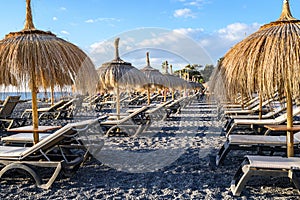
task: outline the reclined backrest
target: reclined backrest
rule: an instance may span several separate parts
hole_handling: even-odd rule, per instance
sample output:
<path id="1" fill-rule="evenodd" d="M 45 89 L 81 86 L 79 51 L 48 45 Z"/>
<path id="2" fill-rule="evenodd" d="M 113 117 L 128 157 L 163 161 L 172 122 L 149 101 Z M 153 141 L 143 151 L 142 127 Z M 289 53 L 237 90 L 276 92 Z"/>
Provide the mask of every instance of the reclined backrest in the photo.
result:
<path id="1" fill-rule="evenodd" d="M 13 111 L 18 103 L 20 98 L 20 96 L 8 96 L 5 100 L 3 104 L 3 106 L 0 111 L 0 118 L 6 118 L 10 117 L 13 112 Z"/>
<path id="2" fill-rule="evenodd" d="M 65 139 L 70 137 L 72 135 L 78 134 L 76 129 L 85 126 L 87 126 L 94 123 L 98 123 L 98 119 L 93 119 L 91 120 L 86 120 L 79 122 L 74 123 L 70 123 L 59 129 L 45 138 L 41 141 L 34 145 L 33 146 L 22 153 L 21 156 L 24 157 L 31 155 L 36 152 L 42 150 L 47 150 L 57 145 Z"/>
<path id="3" fill-rule="evenodd" d="M 131 119 L 137 115 L 143 113 L 141 112 L 145 112 L 149 107 L 150 106 L 144 106 L 140 108 L 139 108 L 132 113 L 126 117 L 125 117 L 122 119 L 121 119 L 119 123 L 121 123 Z"/>
<path id="4" fill-rule="evenodd" d="M 66 102 L 64 102 L 61 106 L 57 107 L 57 110 L 63 110 L 67 109 L 74 103 L 75 99 L 71 99 L 73 100 L 70 100 Z"/>
<path id="5" fill-rule="evenodd" d="M 154 112 L 161 109 L 161 108 L 165 107 L 173 102 L 173 100 L 170 100 L 168 101 L 158 105 L 152 109 L 147 112 L 151 113 Z"/>
<path id="6" fill-rule="evenodd" d="M 279 122 L 283 122 L 286 121 L 287 117 L 287 113 L 285 113 L 281 115 L 276 118 L 274 119 Z M 300 107 L 298 106 L 293 108 L 293 112 L 292 115 L 295 116 L 300 114 Z"/>
<path id="7" fill-rule="evenodd" d="M 49 111 L 53 111 L 64 105 L 67 101 L 65 100 L 61 100 L 59 101 L 53 105 L 49 108 Z"/>

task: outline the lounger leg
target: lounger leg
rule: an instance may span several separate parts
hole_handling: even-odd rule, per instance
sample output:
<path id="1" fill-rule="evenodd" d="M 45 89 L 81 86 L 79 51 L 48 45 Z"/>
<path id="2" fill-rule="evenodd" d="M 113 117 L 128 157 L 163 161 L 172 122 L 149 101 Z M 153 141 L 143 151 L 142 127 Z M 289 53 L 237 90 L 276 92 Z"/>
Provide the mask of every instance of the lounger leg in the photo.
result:
<path id="1" fill-rule="evenodd" d="M 289 170 L 288 176 L 292 181 L 297 189 L 300 190 L 300 178 L 299 175 L 298 177 L 296 173 L 298 172 L 299 174 L 299 170 L 295 170 L 291 169 L 293 170 Z"/>
<path id="2" fill-rule="evenodd" d="M 233 180 L 231 182 L 231 190 L 233 194 L 233 195 L 237 196 L 241 196 L 240 195 L 245 186 L 247 182 L 253 174 L 251 170 L 250 171 L 250 166 L 244 161 L 241 165 L 238 170 L 234 176 Z"/>
<path id="3" fill-rule="evenodd" d="M 235 124 L 234 123 L 226 133 L 226 137 L 228 137 L 233 130 L 237 125 Z"/>
<path id="4" fill-rule="evenodd" d="M 49 189 L 50 187 L 53 183 L 57 177 L 60 172 L 62 168 L 61 164 L 62 166 L 62 164 L 60 161 L 57 165 L 57 166 L 53 174 L 50 178 L 46 184 L 42 184 L 37 186 L 43 189 Z"/>
<path id="5" fill-rule="evenodd" d="M 216 162 L 216 166 L 218 166 L 222 163 L 226 156 L 229 152 L 230 150 L 230 146 L 229 141 L 226 141 L 219 151 L 216 157 L 215 164 Z"/>
<path id="6" fill-rule="evenodd" d="M 133 136 L 136 136 L 143 132 L 145 126 L 143 125 L 139 125 L 138 129 L 137 130 Z"/>
<path id="7" fill-rule="evenodd" d="M 33 177 L 35 181 L 37 186 L 40 186 L 42 182 L 42 180 L 40 176 L 30 167 L 24 164 L 20 163 L 11 163 L 13 164 L 6 165 L 0 172 L 0 179 L 4 173 L 12 169 L 21 169 L 27 172 Z"/>
<path id="8" fill-rule="evenodd" d="M 224 130 L 227 131 L 231 124 L 233 123 L 234 119 L 228 119 L 225 124 L 224 126 Z"/>

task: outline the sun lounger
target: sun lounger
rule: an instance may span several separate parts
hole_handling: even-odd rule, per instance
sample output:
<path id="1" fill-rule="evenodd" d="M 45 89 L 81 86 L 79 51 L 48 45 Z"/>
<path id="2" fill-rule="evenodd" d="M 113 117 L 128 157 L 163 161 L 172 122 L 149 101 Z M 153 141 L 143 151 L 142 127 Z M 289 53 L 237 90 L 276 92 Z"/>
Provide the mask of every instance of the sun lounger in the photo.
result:
<path id="1" fill-rule="evenodd" d="M 170 117 L 171 114 L 178 114 L 180 113 L 182 108 L 183 108 L 188 104 L 190 99 L 188 98 L 190 97 L 182 97 L 180 98 L 175 100 L 170 104 L 169 104 L 165 107 L 167 107 L 167 113 L 168 111 L 167 117 Z"/>
<path id="2" fill-rule="evenodd" d="M 74 98 L 70 100 L 65 102 L 65 103 L 58 107 L 50 109 L 49 111 L 42 111 L 42 112 L 38 110 L 39 115 L 39 119 L 68 119 L 72 117 L 73 115 L 74 104 L 76 100 L 76 98 Z"/>
<path id="3" fill-rule="evenodd" d="M 13 126 L 19 126 L 25 123 L 25 120 L 18 118 L 13 118 L 11 117 L 15 108 L 19 102 L 20 98 L 20 96 L 8 96 L 5 100 L 1 107 L 0 112 L 0 119 L 1 127 L 4 131 L 5 130 L 12 127 Z"/>
<path id="4" fill-rule="evenodd" d="M 255 126 L 274 125 L 278 125 L 283 123 L 286 122 L 287 118 L 287 114 L 285 113 L 273 119 L 263 119 L 259 120 L 253 119 L 235 119 L 231 121 L 225 129 L 226 137 L 228 137 L 236 127 L 241 126 L 253 127 Z M 294 107 L 292 116 L 295 116 L 300 114 L 300 107 L 296 106 L 298 107 Z"/>
<path id="5" fill-rule="evenodd" d="M 39 108 L 38 107 L 38 112 L 39 116 L 43 113 L 47 113 L 54 112 L 60 107 L 67 103 L 68 102 L 70 101 L 65 100 L 61 100 L 59 101 L 53 105 L 49 107 Z M 24 109 L 26 110 L 22 113 L 21 117 L 24 118 L 28 119 L 32 117 L 32 109 Z"/>
<path id="6" fill-rule="evenodd" d="M 150 120 L 153 121 L 164 121 L 167 117 L 168 115 L 167 106 L 173 102 L 173 100 L 170 100 L 164 103 L 158 104 L 157 104 L 153 106 L 148 110 L 146 111 L 146 115 L 149 116 Z"/>
<path id="7" fill-rule="evenodd" d="M 246 156 L 245 160 L 240 166 L 235 174 L 231 183 L 231 190 L 234 195 L 239 196 L 247 183 L 253 176 L 261 176 L 284 177 L 288 177 L 298 190 L 300 189 L 300 184 L 299 182 L 300 178 L 299 174 L 300 170 L 300 157 L 294 157 L 286 158 L 288 157 L 266 156 Z"/>
<path id="8" fill-rule="evenodd" d="M 20 96 L 7 96 L 5 100 L 1 107 L 0 112 L 0 118 L 5 118 L 3 119 L 7 118 L 11 117 L 11 116 L 13 112 L 13 111 L 18 103 L 20 99 Z"/>
<path id="9" fill-rule="evenodd" d="M 223 161 L 227 155 L 231 150 L 257 151 L 259 155 L 261 153 L 270 152 L 270 154 L 273 154 L 273 152 L 286 152 L 286 136 L 282 136 L 248 135 L 229 135 L 229 136 L 224 144 L 220 149 L 216 157 L 216 166 L 219 166 Z M 298 145 L 300 144 L 300 140 L 296 139 L 300 137 L 300 132 L 296 132 L 294 136 L 294 145 L 297 147 L 294 149 L 298 149 Z"/>
<path id="10" fill-rule="evenodd" d="M 261 119 L 264 119 L 275 118 L 277 115 L 286 110 L 286 107 L 284 106 L 279 106 L 267 112 L 261 116 Z M 226 117 L 230 119 L 228 120 L 235 119 L 259 119 L 259 115 L 257 114 L 253 114 L 241 115 L 237 113 L 234 114 L 236 115 L 230 115 Z"/>
<path id="11" fill-rule="evenodd" d="M 243 102 L 243 107 L 241 102 L 233 104 L 228 103 L 224 103 L 222 104 L 223 108 L 230 109 L 235 109 L 244 107 L 244 109 L 251 109 L 259 104 L 259 96 L 257 96 L 253 98 Z"/>
<path id="12" fill-rule="evenodd" d="M 227 119 L 227 120 L 224 126 L 225 128 L 232 124 L 233 120 L 238 119 L 249 119 L 253 120 L 254 119 L 258 120 L 260 116 L 256 114 L 250 114 L 246 115 L 231 115 L 226 117 Z M 279 106 L 274 109 L 262 115 L 260 119 L 273 119 L 275 118 L 285 111 L 286 111 L 286 107 L 284 106 Z"/>
<path id="13" fill-rule="evenodd" d="M 82 163 L 86 157 L 89 147 L 87 143 L 83 146 L 79 136 L 79 132 L 83 132 L 87 130 L 95 124 L 99 124 L 99 119 L 95 119 L 91 120 L 88 120 L 75 123 L 70 123 L 46 137 L 38 143 L 30 147 L 18 146 L 0 146 L 0 166 L 1 164 L 0 178 L 9 171 L 13 169 L 17 169 L 25 171 L 31 175 L 35 181 L 38 187 L 48 189 L 56 179 L 59 173 L 70 174 L 74 173 Z M 42 175 L 38 170 L 40 168 L 53 168 L 54 171 L 50 177 L 41 177 L 45 174 L 44 170 Z M 102 148 L 101 144 L 98 139 L 99 146 L 92 145 L 93 150 Z M 48 178 L 47 183 L 43 184 L 41 180 Z"/>
<path id="14" fill-rule="evenodd" d="M 106 135 L 117 134 L 123 132 L 124 132 L 128 135 L 133 136 L 135 136 L 142 132 L 142 131 L 146 129 L 149 124 L 149 118 L 147 117 L 145 112 L 149 109 L 149 106 L 144 106 L 142 107 L 137 109 L 132 113 L 126 116 L 121 117 L 121 119 L 117 120 L 109 120 L 109 119 L 99 124 L 105 129 Z"/>
<path id="15" fill-rule="evenodd" d="M 256 106 L 250 109 L 242 109 L 226 110 L 225 109 L 224 114 L 225 118 L 226 116 L 235 115 L 240 115 L 244 114 L 242 115 L 253 114 L 259 112 L 260 106 L 261 105 L 256 105 Z M 265 111 L 264 107 L 269 104 L 273 101 L 273 99 L 269 99 L 265 101 L 263 101 L 261 107 L 262 105 L 263 110 L 261 111 Z"/>
<path id="16" fill-rule="evenodd" d="M 133 98 L 123 100 L 121 104 L 123 105 L 121 106 L 128 107 L 129 105 L 133 105 L 136 104 L 137 100 L 142 97 L 138 95 L 139 96 L 131 97 Z"/>

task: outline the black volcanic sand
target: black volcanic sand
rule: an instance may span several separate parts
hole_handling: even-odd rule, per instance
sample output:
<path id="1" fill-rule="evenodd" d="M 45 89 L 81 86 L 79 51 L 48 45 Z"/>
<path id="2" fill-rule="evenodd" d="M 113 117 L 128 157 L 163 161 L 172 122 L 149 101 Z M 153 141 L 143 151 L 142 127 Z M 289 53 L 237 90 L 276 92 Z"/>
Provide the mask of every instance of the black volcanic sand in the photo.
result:
<path id="1" fill-rule="evenodd" d="M 44 190 L 36 187 L 31 179 L 21 177 L 16 179 L 2 178 L 0 186 L 0 199 L 121 199 L 299 199 L 299 191 L 294 189 L 288 178 L 276 178 L 254 177 L 247 185 L 240 197 L 234 197 L 230 190 L 230 182 L 237 168 L 242 161 L 244 155 L 251 152 L 236 151 L 229 153 L 223 165 L 217 168 L 213 165 L 214 157 L 225 140 L 225 136 L 220 136 L 220 131 L 224 122 L 216 118 L 216 112 L 213 107 L 210 110 L 195 100 L 180 112 L 166 121 L 155 121 L 148 130 L 137 137 L 132 138 L 126 137 L 110 137 L 105 139 L 105 145 L 100 153 L 88 161 L 71 177 L 59 176 L 50 189 Z M 19 116 L 26 107 L 30 107 L 30 103 L 23 103 L 18 105 L 15 115 Z M 58 120 L 56 121 L 41 121 L 41 124 L 67 124 L 68 120 Z M 90 112 L 86 115 L 96 114 Z"/>

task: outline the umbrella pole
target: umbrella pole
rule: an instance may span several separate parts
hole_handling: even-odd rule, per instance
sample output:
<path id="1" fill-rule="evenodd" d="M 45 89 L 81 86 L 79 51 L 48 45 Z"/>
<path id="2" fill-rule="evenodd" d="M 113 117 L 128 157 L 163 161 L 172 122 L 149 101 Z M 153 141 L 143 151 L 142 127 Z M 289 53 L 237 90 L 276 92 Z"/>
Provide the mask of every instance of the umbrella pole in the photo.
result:
<path id="1" fill-rule="evenodd" d="M 54 105 L 54 88 L 55 87 L 51 86 L 51 105 Z"/>
<path id="2" fill-rule="evenodd" d="M 241 94 L 241 102 L 242 110 L 244 110 L 244 97 L 242 92 Z"/>
<path id="3" fill-rule="evenodd" d="M 119 121 L 120 117 L 120 100 L 119 87 L 117 83 L 116 90 L 116 106 L 117 118 Z"/>
<path id="4" fill-rule="evenodd" d="M 172 91 L 172 100 L 175 100 L 175 93 L 173 88 Z"/>
<path id="5" fill-rule="evenodd" d="M 150 103 L 150 87 L 148 87 L 147 90 L 148 101 L 148 105 L 150 105 L 151 101 Z"/>
<path id="6" fill-rule="evenodd" d="M 37 105 L 37 89 L 35 85 L 35 78 L 32 78 L 32 119 L 33 129 L 37 129 L 38 127 L 38 113 L 37 108 L 38 110 Z M 34 144 L 37 144 L 39 141 L 39 136 L 38 132 L 34 131 L 33 134 Z M 31 76 L 34 77 L 36 76 Z"/>
<path id="7" fill-rule="evenodd" d="M 293 127 L 293 113 L 292 115 L 293 109 L 293 105 L 292 100 L 291 93 L 288 91 L 286 95 L 287 105 L 287 127 L 288 129 Z M 287 157 L 293 157 L 294 155 L 294 142 L 293 131 L 287 131 L 287 137 L 286 142 L 287 140 Z"/>
<path id="8" fill-rule="evenodd" d="M 262 96 L 260 92 L 259 97 L 259 119 L 262 119 Z"/>

